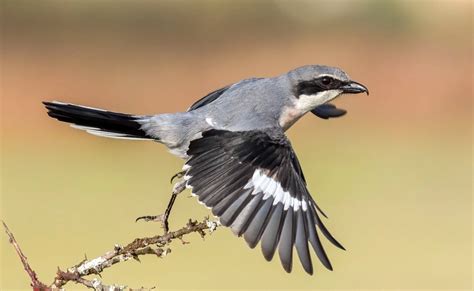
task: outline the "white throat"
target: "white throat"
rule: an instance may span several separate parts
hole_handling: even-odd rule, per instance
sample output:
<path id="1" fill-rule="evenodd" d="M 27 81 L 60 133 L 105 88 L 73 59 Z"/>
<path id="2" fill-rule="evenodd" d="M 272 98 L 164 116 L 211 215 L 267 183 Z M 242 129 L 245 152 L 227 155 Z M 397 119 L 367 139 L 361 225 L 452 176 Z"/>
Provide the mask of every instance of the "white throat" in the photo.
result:
<path id="1" fill-rule="evenodd" d="M 279 119 L 279 124 L 285 131 L 291 127 L 295 122 L 308 112 L 312 110 L 316 107 L 332 100 L 340 95 L 343 91 L 339 89 L 335 89 L 316 93 L 318 94 L 308 95 L 303 94 L 294 102 L 293 106 L 283 108 L 282 112 Z"/>
<path id="2" fill-rule="evenodd" d="M 316 93 L 318 94 L 307 95 L 303 94 L 299 96 L 295 103 L 295 108 L 305 113 L 312 110 L 316 107 L 332 100 L 344 92 L 340 89 L 329 90 Z"/>

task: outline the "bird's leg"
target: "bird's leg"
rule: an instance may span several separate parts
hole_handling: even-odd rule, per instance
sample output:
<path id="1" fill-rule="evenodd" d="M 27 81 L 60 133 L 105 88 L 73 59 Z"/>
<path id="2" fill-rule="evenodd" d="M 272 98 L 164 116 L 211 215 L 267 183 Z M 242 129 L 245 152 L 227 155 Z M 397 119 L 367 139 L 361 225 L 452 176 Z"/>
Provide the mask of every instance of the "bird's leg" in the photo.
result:
<path id="1" fill-rule="evenodd" d="M 168 224 L 168 219 L 175 201 L 178 194 L 184 191 L 186 187 L 186 182 L 185 180 L 181 180 L 175 184 L 173 188 L 172 195 L 169 202 L 168 203 L 167 207 L 163 216 L 163 226 L 165 230 L 165 233 L 167 233 L 169 229 Z"/>
<path id="2" fill-rule="evenodd" d="M 169 201 L 166 209 L 164 214 L 157 215 L 153 216 L 142 216 L 137 218 L 136 221 L 142 220 L 149 221 L 158 221 L 162 222 L 162 225 L 164 229 L 165 233 L 168 233 L 169 228 L 168 225 L 168 219 L 172 209 L 174 203 L 176 199 L 177 195 L 184 191 L 186 187 L 186 180 L 182 180 L 174 184 L 172 192 L 172 195 Z"/>

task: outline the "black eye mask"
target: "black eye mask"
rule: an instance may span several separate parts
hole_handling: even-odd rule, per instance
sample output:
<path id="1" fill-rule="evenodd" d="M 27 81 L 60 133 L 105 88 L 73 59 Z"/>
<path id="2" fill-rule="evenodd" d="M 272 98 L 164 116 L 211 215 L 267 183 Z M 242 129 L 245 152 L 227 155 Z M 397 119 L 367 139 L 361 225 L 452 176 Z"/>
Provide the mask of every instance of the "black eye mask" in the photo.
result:
<path id="1" fill-rule="evenodd" d="M 314 108 L 311 112 L 318 117 L 325 119 L 334 118 L 344 116 L 347 112 L 346 110 L 338 108 L 335 105 L 328 103 L 317 106 L 315 109 Z"/>
<path id="2" fill-rule="evenodd" d="M 338 89 L 346 83 L 339 80 L 326 76 L 319 78 L 307 81 L 302 81 L 298 83 L 295 89 L 295 96 L 299 97 L 301 95 L 311 95 L 316 94 L 320 92 L 334 89 Z"/>

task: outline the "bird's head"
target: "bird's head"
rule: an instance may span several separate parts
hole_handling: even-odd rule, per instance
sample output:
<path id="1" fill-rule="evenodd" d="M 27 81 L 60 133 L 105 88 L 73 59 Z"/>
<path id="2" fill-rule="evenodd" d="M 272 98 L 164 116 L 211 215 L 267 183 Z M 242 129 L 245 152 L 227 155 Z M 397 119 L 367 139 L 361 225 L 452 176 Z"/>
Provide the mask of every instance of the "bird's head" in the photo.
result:
<path id="1" fill-rule="evenodd" d="M 355 81 L 351 80 L 343 70 L 333 67 L 318 65 L 310 65 L 308 66 L 300 67 L 291 71 L 288 73 L 293 89 L 294 102 L 296 109 L 306 112 L 313 110 L 316 107 L 332 100 L 342 94 L 350 94 L 365 93 L 369 94 L 367 87 Z"/>

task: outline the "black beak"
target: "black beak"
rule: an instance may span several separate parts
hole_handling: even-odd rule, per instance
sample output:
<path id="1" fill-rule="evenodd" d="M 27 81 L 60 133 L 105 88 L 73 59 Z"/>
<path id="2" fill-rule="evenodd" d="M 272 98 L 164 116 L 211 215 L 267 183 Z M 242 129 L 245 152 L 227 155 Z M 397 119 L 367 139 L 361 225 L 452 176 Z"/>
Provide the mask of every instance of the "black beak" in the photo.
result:
<path id="1" fill-rule="evenodd" d="M 368 96 L 369 94 L 368 88 L 364 85 L 355 81 L 350 81 L 339 88 L 343 90 L 343 93 L 354 94 L 363 93 L 363 92 L 367 93 Z"/>

